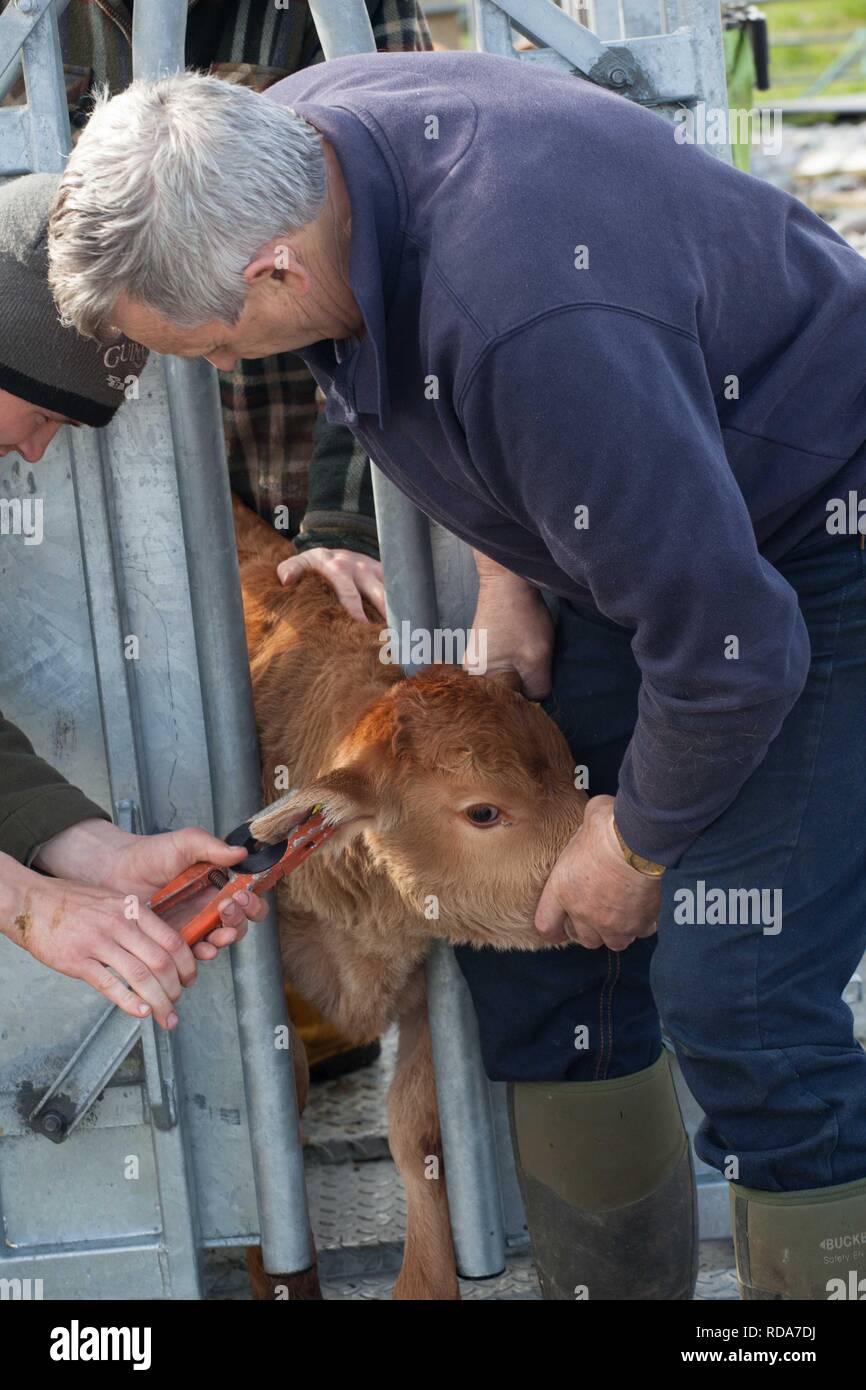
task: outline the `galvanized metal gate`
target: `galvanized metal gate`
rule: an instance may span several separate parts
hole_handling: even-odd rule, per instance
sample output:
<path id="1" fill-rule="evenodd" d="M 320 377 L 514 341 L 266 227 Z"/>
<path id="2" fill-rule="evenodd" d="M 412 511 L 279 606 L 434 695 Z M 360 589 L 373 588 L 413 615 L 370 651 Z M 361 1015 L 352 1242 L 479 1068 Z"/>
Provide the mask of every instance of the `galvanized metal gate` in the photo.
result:
<path id="1" fill-rule="evenodd" d="M 123 409 L 106 431 L 61 431 L 40 465 L 6 464 L 3 494 L 42 498 L 45 541 L 29 548 L 20 536 L 4 536 L 0 548 L 5 640 L 0 707 L 28 733 L 38 750 L 127 827 L 149 831 L 198 823 L 225 833 L 260 803 L 260 784 L 216 378 L 209 364 L 157 358 L 145 370 L 136 407 Z M 290 1056 L 275 1046 L 275 1030 L 287 1022 L 276 938 L 272 924 L 205 969 L 182 1003 L 183 1026 L 169 1038 L 148 1022 L 119 1071 L 109 1074 L 118 1043 L 103 1031 L 68 1073 L 56 1097 L 53 1144 L 27 1122 L 34 1099 L 58 1078 L 104 1011 L 93 991 L 46 969 L 3 939 L 0 948 L 0 1278 L 42 1278 L 44 1297 L 199 1297 L 198 1248 L 261 1241 L 268 1269 L 292 1272 L 312 1262 Z M 0 173 L 62 169 L 70 140 L 54 1 L 19 0 L 0 15 L 0 81 L 22 52 L 28 106 L 0 111 Z M 135 73 L 146 76 L 183 67 L 186 3 L 172 0 L 135 7 Z M 137 657 L 125 659 L 125 637 L 137 637 Z M 107 1083 L 99 1100 L 79 1116 L 99 1082 Z"/>
<path id="2" fill-rule="evenodd" d="M 259 800 L 259 780 L 215 372 L 205 363 L 155 358 L 142 376 L 140 400 L 103 431 L 60 432 L 40 466 L 9 462 L 0 475 L 0 495 L 42 498 L 45 538 L 38 548 L 6 535 L 0 544 L 5 649 L 0 676 L 0 708 L 28 733 L 38 750 L 127 827 L 149 831 L 198 822 L 223 833 L 244 818 Z M 45 1298 L 199 1298 L 199 1249 L 262 1241 L 266 1269 L 292 1272 L 310 1264 L 308 1220 L 290 1057 L 273 1044 L 286 1012 L 273 927 L 252 932 L 241 947 L 205 968 L 183 1001 L 182 1027 L 169 1038 L 147 1023 L 137 1042 L 120 1019 L 98 1029 L 103 1007 L 91 990 L 43 968 L 3 939 L 0 945 L 0 1278 L 42 1279 Z M 607 45 L 546 0 L 475 0 L 478 46 L 512 54 L 512 26 L 541 46 L 524 57 L 588 74 L 668 113 L 681 104 L 724 105 L 724 73 L 715 0 L 619 3 L 624 30 L 608 28 L 609 7 L 598 1 L 595 22 Z M 451 952 L 441 947 L 430 957 L 429 976 L 434 1051 L 456 1248 L 462 1273 L 479 1278 L 503 1269 L 506 1232 L 520 1228 L 521 1217 L 503 1119 L 502 1088 L 488 1085 L 481 1066 L 471 1002 Z M 0 109 L 0 175 L 62 168 L 70 144 L 57 24 L 65 0 L 15 0 L 0 16 L 0 94 L 22 54 L 28 106 Z M 474 604 L 475 571 L 465 547 L 421 515 L 377 472 L 374 483 L 391 621 L 423 628 L 468 626 Z M 136 7 L 133 51 L 137 76 L 182 67 L 186 0 L 152 0 Z M 326 57 L 374 47 L 362 0 L 310 0 Z M 64 1075 L 34 1130 L 33 1102 Z M 134 660 L 124 655 L 128 635 L 139 639 Z"/>

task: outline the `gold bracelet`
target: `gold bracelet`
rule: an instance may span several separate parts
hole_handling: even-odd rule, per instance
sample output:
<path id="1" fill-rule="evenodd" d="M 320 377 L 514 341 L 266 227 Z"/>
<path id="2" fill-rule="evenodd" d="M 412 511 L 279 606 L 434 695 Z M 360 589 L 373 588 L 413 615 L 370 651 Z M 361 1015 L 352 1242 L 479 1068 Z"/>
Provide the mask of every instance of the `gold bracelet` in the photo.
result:
<path id="1" fill-rule="evenodd" d="M 624 840 L 614 819 L 613 826 L 617 839 L 627 863 L 636 870 L 647 877 L 658 878 L 664 874 L 666 867 L 637 854 L 630 849 Z"/>

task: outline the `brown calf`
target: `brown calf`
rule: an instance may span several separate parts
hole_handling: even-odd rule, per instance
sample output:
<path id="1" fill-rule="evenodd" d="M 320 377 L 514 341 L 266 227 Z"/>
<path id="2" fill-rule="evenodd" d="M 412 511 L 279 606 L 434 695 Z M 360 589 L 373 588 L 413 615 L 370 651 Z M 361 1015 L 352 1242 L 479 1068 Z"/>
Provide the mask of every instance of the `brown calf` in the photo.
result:
<path id="1" fill-rule="evenodd" d="M 437 666 L 410 680 L 380 660 L 379 621 L 364 626 L 347 615 L 326 582 L 313 574 L 283 590 L 273 569 L 292 549 L 253 514 L 236 504 L 236 525 L 265 802 L 272 802 L 279 769 L 287 769 L 293 793 L 267 806 L 252 826 L 258 839 L 278 840 L 299 815 L 318 802 L 341 830 L 277 890 L 281 943 L 286 972 L 293 985 L 348 1036 L 366 1040 L 399 1021 L 398 1062 L 389 1097 L 389 1144 L 407 1193 L 407 1238 L 395 1298 L 452 1299 L 459 1297 L 444 1178 L 426 1006 L 424 958 L 432 940 L 534 950 L 543 945 L 532 924 L 539 894 L 556 858 L 581 821 L 586 796 L 575 790 L 573 762 L 565 740 L 544 712 L 515 692 L 510 682 L 467 675 L 455 667 Z M 257 1295 L 273 1296 L 255 1256 L 250 1263 Z M 300 1285 L 289 1283 L 289 1297 L 316 1297 L 315 1276 Z M 432 1155 L 439 1158 L 439 1180 L 426 1177 Z"/>

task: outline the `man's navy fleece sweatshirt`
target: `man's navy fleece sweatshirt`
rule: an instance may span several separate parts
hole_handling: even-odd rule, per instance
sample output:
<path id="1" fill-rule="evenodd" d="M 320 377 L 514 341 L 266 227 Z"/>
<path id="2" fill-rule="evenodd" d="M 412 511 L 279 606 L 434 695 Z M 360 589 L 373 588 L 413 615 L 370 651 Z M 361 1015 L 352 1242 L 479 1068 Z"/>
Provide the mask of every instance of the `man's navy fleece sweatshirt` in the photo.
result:
<path id="1" fill-rule="evenodd" d="M 359 339 L 317 343 L 301 352 L 328 397 L 328 419 L 349 424 L 380 468 L 431 517 L 530 583 L 598 611 L 630 630 L 642 677 L 638 720 L 621 772 L 615 815 L 630 847 L 668 865 L 727 807 L 760 761 L 806 681 L 810 645 L 794 591 L 774 566 L 799 541 L 826 526 L 828 500 L 866 492 L 866 261 L 798 201 L 690 144 L 680 143 L 667 120 L 581 80 L 490 55 L 426 54 L 354 56 L 302 71 L 270 89 L 266 97 L 294 108 L 331 141 L 347 183 L 352 212 L 349 279 L 366 327 Z"/>

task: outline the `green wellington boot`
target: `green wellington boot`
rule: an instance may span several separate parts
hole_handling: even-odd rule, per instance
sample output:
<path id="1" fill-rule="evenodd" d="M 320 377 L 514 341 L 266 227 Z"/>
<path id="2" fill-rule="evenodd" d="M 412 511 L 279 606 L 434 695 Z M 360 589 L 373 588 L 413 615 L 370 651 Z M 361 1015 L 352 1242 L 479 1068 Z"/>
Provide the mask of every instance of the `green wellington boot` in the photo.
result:
<path id="1" fill-rule="evenodd" d="M 652 1067 L 628 1077 L 592 1083 L 514 1083 L 509 1086 L 509 1108 L 517 1167 L 543 1298 L 554 1300 L 687 1300 L 693 1298 L 698 1250 L 696 1194 L 690 1148 L 679 1108 L 667 1056 L 665 1052 Z"/>
<path id="2" fill-rule="evenodd" d="M 866 1178 L 836 1187 L 776 1193 L 729 1185 L 740 1297 L 746 1300 L 866 1300 Z"/>

